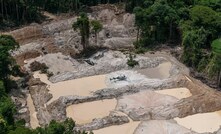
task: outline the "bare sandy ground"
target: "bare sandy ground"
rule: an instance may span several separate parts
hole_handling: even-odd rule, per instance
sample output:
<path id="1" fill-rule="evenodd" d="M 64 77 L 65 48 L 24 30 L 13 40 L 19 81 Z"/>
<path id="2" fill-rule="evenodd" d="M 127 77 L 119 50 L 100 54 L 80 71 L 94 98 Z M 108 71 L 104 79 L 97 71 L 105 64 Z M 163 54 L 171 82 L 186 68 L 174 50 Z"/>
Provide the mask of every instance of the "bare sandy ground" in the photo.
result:
<path id="1" fill-rule="evenodd" d="M 125 96 L 121 97 L 118 101 L 117 110 L 122 111 L 127 114 L 131 111 L 136 110 L 145 109 L 149 109 L 155 107 L 167 105 L 173 104 L 178 101 L 178 99 L 172 96 L 160 94 L 153 91 L 152 91 L 146 90 L 148 91 L 144 91 L 130 95 Z"/>
<path id="2" fill-rule="evenodd" d="M 136 128 L 139 124 L 141 122 L 136 122 L 130 121 L 129 123 L 121 125 L 108 127 L 101 129 L 93 131 L 94 134 L 133 134 Z"/>
<path id="3" fill-rule="evenodd" d="M 37 118 L 37 114 L 35 110 L 35 108 L 33 102 L 33 101 L 30 94 L 28 94 L 27 101 L 27 105 L 29 109 L 30 113 L 30 122 L 31 128 L 35 129 L 36 128 L 40 126 Z"/>
<path id="4" fill-rule="evenodd" d="M 148 78 L 152 78 L 163 79 L 168 78 L 170 75 L 170 70 L 172 66 L 171 62 L 165 62 L 163 63 L 158 66 L 154 68 L 150 68 L 138 70 L 138 73 L 142 74 L 148 77 Z"/>
<path id="5" fill-rule="evenodd" d="M 115 111 L 116 104 L 118 109 L 128 114 L 132 109 L 146 108 L 159 106 L 163 105 L 172 104 L 178 101 L 178 100 L 192 96 L 188 88 L 174 88 L 172 89 L 168 89 L 156 91 L 144 91 L 132 95 L 122 96 L 118 101 L 115 99 L 99 101 L 89 102 L 70 106 L 66 108 L 67 117 L 71 117 L 75 120 L 77 124 L 83 124 L 90 123 L 93 119 L 97 118 L 101 118 L 109 115 L 111 111 Z M 221 125 L 221 111 L 210 113 L 198 114 L 182 118 L 177 118 L 173 119 L 179 124 L 174 123 L 167 122 L 150 122 L 146 123 L 150 125 L 158 124 L 154 130 L 148 126 L 144 123 L 145 130 L 137 130 L 138 134 L 143 134 L 144 131 L 146 132 L 150 130 L 153 132 L 171 131 L 178 132 L 178 130 L 182 130 L 184 132 L 188 132 L 191 130 L 201 133 L 208 132 L 214 132 L 218 130 Z M 55 83 L 50 82 L 45 74 L 39 74 L 39 72 L 35 72 L 34 75 L 35 78 L 40 78 L 40 80 L 48 85 L 48 88 L 53 97 L 48 103 L 49 103 L 57 99 L 61 96 L 75 95 L 84 96 L 90 96 L 92 92 L 101 89 L 106 88 L 105 79 L 107 79 L 105 75 L 100 75 L 94 76 L 71 80 Z M 97 130 L 94 131 L 95 134 L 133 134 L 140 122 L 135 122 L 131 120 L 129 123 L 117 126 L 112 126 Z M 147 76 L 150 78 L 164 79 L 170 77 L 171 62 L 166 62 L 161 64 L 155 68 L 147 69 L 138 71 L 138 72 Z M 27 101 L 29 106 L 31 117 L 31 127 L 35 128 L 39 126 L 34 107 L 34 106 L 30 96 Z M 171 127 L 167 128 L 169 129 L 163 127 L 164 125 L 168 126 L 168 123 Z M 162 131 L 156 128 L 163 126 Z"/>
<path id="6" fill-rule="evenodd" d="M 35 78 L 40 78 L 41 81 L 47 84 L 48 84 L 48 88 L 53 96 L 53 97 L 48 103 L 48 104 L 62 96 L 74 95 L 83 96 L 90 96 L 93 91 L 96 91 L 100 89 L 106 88 L 105 79 L 105 75 L 100 75 L 88 77 L 86 77 L 78 79 L 70 80 L 56 83 L 52 83 L 50 82 L 45 74 L 39 74 L 39 72 L 35 72 L 34 75 Z"/>
<path id="7" fill-rule="evenodd" d="M 133 134 L 135 130 L 138 126 L 140 123 L 140 121 L 134 121 L 128 117 L 130 121 L 129 123 L 124 124 L 120 125 L 116 125 L 104 128 L 98 130 L 94 130 L 93 133 L 96 134 Z M 120 116 L 127 116 L 127 115 L 123 113 L 118 111 L 114 111 L 114 114 Z"/>
<path id="8" fill-rule="evenodd" d="M 101 118 L 109 115 L 110 112 L 114 110 L 117 104 L 117 100 L 115 99 L 108 99 L 110 100 L 105 100 L 89 102 L 80 104 L 72 105 L 68 107 L 67 107 L 66 111 L 67 113 L 67 117 L 69 117 L 76 121 L 77 124 L 81 124 L 90 123 L 93 119 L 97 118 Z"/>
<path id="9" fill-rule="evenodd" d="M 29 68 L 31 63 L 35 61 L 37 61 L 41 63 L 44 63 L 49 67 L 48 71 L 51 72 L 56 75 L 56 74 L 65 72 L 69 72 L 76 71 L 76 67 L 74 63 L 72 63 L 71 59 L 70 61 L 70 57 L 66 56 L 61 53 L 55 53 L 51 54 L 48 54 L 43 56 L 39 56 L 39 57 L 23 61 L 25 62 L 28 63 L 23 66 L 28 70 L 30 70 L 30 68 Z M 22 50 L 25 51 L 27 49 L 31 49 L 25 45 Z M 34 49 L 33 46 L 32 49 Z M 32 45 L 34 44 L 29 44 Z M 35 47 L 37 47 L 36 45 Z"/>
<path id="10" fill-rule="evenodd" d="M 217 131 L 220 128 L 221 124 L 221 111 L 217 111 L 215 112 L 207 113 L 197 114 L 185 117 L 186 118 L 175 118 L 175 119 L 179 125 L 183 126 L 194 131 L 199 132 L 197 133 L 213 132 Z"/>
<path id="11" fill-rule="evenodd" d="M 177 99 L 181 99 L 186 98 L 192 96 L 192 95 L 189 90 L 190 89 L 184 88 L 174 88 L 172 89 L 167 89 L 156 91 L 155 92 L 162 94 L 173 96 L 177 98 Z"/>
<path id="12" fill-rule="evenodd" d="M 194 132 L 192 132 L 186 128 L 179 125 L 172 121 L 168 120 L 149 120 L 151 121 L 146 121 L 142 122 L 136 130 L 134 134 L 194 134 Z"/>

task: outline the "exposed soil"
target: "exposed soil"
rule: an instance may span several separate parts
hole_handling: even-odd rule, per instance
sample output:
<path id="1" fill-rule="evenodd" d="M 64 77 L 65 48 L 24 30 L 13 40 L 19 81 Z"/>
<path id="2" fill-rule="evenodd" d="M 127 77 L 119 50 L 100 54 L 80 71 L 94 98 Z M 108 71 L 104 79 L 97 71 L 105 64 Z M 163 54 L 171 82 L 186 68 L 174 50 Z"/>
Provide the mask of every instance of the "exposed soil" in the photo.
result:
<path id="1" fill-rule="evenodd" d="M 153 78 L 164 79 L 169 77 L 170 76 L 170 72 L 171 66 L 172 66 L 170 62 L 167 62 L 160 64 L 158 67 L 150 69 L 144 69 L 138 70 L 138 73 L 140 73 L 147 76 L 148 77 Z"/>
<path id="2" fill-rule="evenodd" d="M 188 97 L 192 96 L 192 95 L 189 90 L 190 89 L 184 88 L 174 88 L 172 89 L 167 89 L 155 91 L 156 93 L 165 94 L 167 95 L 176 97 L 178 99 L 188 98 Z"/>
<path id="3" fill-rule="evenodd" d="M 21 43 L 21 47 L 17 51 L 11 52 L 23 69 L 33 75 L 29 81 L 29 91 L 30 95 L 27 99 L 28 103 L 19 100 L 19 107 L 21 101 L 22 106 L 20 107 L 18 116 L 30 115 L 30 119 L 25 121 L 33 128 L 46 125 L 52 120 L 62 121 L 71 116 L 77 123 L 76 129 L 89 131 L 93 129 L 95 134 L 107 133 L 136 134 L 168 134 L 173 133 L 188 134 L 195 134 L 203 132 L 214 132 L 218 131 L 220 123 L 220 113 L 215 111 L 221 111 L 221 93 L 207 86 L 203 83 L 189 76 L 189 69 L 170 54 L 170 49 L 160 52 L 140 54 L 133 58 L 140 64 L 132 68 L 127 65 L 128 54 L 116 50 L 132 48 L 134 39 L 136 38 L 136 29 L 134 26 L 134 15 L 125 13 L 116 6 L 102 5 L 94 7 L 89 15 L 90 19 L 97 19 L 101 21 L 104 27 L 99 34 L 98 43 L 95 43 L 95 39 L 92 34 L 89 40 L 91 46 L 104 47 L 108 49 L 99 51 L 91 56 L 84 58 L 76 59 L 74 55 L 80 53 L 82 49 L 79 32 L 72 29 L 71 24 L 78 19 L 74 16 L 62 20 L 55 16 L 45 14 L 54 21 L 40 25 L 37 24 L 28 26 L 8 33 L 12 35 Z M 29 65 L 35 61 L 44 63 L 49 67 L 48 71 L 53 72 L 53 76 L 49 78 L 45 75 L 37 72 L 31 72 Z M 203 121 L 198 119 L 204 119 L 207 124 L 202 123 Z M 125 114 L 113 114 L 122 112 Z"/>
<path id="4" fill-rule="evenodd" d="M 32 100 L 31 95 L 28 95 L 27 99 L 27 103 L 30 113 L 30 124 L 31 128 L 35 129 L 36 128 L 40 126 L 37 118 L 37 112 L 36 112 L 34 104 Z"/>

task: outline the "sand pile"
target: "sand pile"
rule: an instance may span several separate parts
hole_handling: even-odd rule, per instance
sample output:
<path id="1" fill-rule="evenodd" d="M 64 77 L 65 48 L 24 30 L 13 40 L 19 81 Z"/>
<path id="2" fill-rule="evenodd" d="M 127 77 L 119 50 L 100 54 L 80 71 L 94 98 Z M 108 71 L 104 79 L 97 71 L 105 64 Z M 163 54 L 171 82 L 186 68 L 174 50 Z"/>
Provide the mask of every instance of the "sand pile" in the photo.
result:
<path id="1" fill-rule="evenodd" d="M 196 134 L 196 133 L 188 129 L 177 124 L 173 121 L 167 120 L 151 120 L 149 121 L 145 121 L 140 124 L 136 130 L 134 134 Z"/>
<path id="2" fill-rule="evenodd" d="M 45 63 L 49 68 L 49 72 L 51 72 L 55 75 L 59 73 L 61 73 L 71 71 L 75 71 L 75 69 L 74 65 L 71 61 L 69 56 L 65 56 L 60 53 L 56 53 L 54 54 L 49 54 L 42 56 L 40 56 L 34 59 L 28 60 L 26 65 L 25 66 L 28 70 L 30 65 L 30 64 L 35 61 L 37 61 L 41 63 Z"/>
<path id="3" fill-rule="evenodd" d="M 157 107 L 171 105 L 175 104 L 175 103 L 179 100 L 174 97 L 166 95 L 159 94 L 154 92 L 155 91 L 144 91 L 131 95 L 124 96 L 118 100 L 117 110 L 122 111 L 127 114 L 134 111 L 146 111 L 144 112 L 150 111 L 154 108 Z"/>

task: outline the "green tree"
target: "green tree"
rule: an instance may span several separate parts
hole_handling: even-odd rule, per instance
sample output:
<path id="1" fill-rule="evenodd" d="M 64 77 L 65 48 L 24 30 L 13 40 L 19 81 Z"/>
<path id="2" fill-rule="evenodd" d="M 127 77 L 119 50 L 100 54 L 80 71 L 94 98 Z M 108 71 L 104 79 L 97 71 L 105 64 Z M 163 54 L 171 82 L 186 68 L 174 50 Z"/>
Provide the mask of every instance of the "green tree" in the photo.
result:
<path id="1" fill-rule="evenodd" d="M 6 91 L 4 85 L 2 81 L 0 81 L 0 98 L 6 95 Z"/>
<path id="2" fill-rule="evenodd" d="M 74 30 L 78 30 L 79 29 L 81 36 L 81 44 L 83 45 L 83 49 L 86 50 L 88 48 L 89 44 L 89 40 L 90 28 L 90 24 L 89 19 L 86 13 L 80 13 L 80 17 L 78 17 L 76 22 L 74 22 L 72 26 Z"/>
<path id="3" fill-rule="evenodd" d="M 20 46 L 18 44 L 12 36 L 6 35 L 0 35 L 0 81 L 1 79 L 4 83 L 7 90 L 8 90 L 10 86 L 9 83 L 9 76 L 14 74 L 18 74 L 18 72 L 17 73 L 14 71 L 18 71 L 16 63 L 12 56 L 11 56 L 10 52 L 14 50 Z"/>
<path id="4" fill-rule="evenodd" d="M 135 18 L 136 16 L 135 20 L 135 24 L 137 28 L 137 38 L 136 43 L 140 42 L 139 41 L 140 35 L 140 31 L 141 27 L 143 24 L 144 13 L 142 8 L 140 7 L 136 7 L 135 9 L 134 7 Z"/>
<path id="5" fill-rule="evenodd" d="M 14 120 L 13 116 L 15 111 L 15 108 L 13 103 L 10 98 L 11 97 L 5 96 L 4 96 L 0 98 L 0 116 L 2 116 L 7 123 L 7 125 L 12 125 L 14 124 Z"/>
<path id="6" fill-rule="evenodd" d="M 98 33 L 102 30 L 103 26 L 100 22 L 96 20 L 92 20 L 91 23 L 93 33 L 94 31 L 95 37 L 95 41 L 97 45 L 98 36 Z"/>
<path id="7" fill-rule="evenodd" d="M 63 122 L 61 122 L 51 121 L 46 127 L 42 128 L 38 127 L 40 128 L 35 129 L 33 133 L 36 134 L 88 134 L 87 132 L 83 132 L 77 131 L 74 130 L 75 124 L 75 123 L 72 119 L 68 118 Z"/>
<path id="8" fill-rule="evenodd" d="M 0 80 L 6 80 L 9 76 L 10 75 L 12 74 L 12 68 L 15 64 L 15 63 L 9 52 L 16 49 L 17 47 L 18 49 L 18 44 L 12 36 L 6 35 L 1 35 L 0 38 Z"/>
<path id="9" fill-rule="evenodd" d="M 0 132 L 1 134 L 5 134 L 7 131 L 7 125 L 5 120 L 0 116 Z"/>
<path id="10" fill-rule="evenodd" d="M 20 127 L 16 127 L 16 129 L 15 130 L 11 130 L 7 133 L 10 134 L 33 134 L 32 130 L 28 129 L 30 128 Z"/>
<path id="11" fill-rule="evenodd" d="M 205 29 L 202 28 L 197 30 L 192 30 L 185 33 L 185 35 L 183 35 L 183 43 L 184 52 L 182 56 L 182 58 L 183 62 L 189 66 L 194 67 L 196 69 L 202 57 L 202 54 L 201 49 L 204 44 L 206 40 L 207 35 Z"/>
<path id="12" fill-rule="evenodd" d="M 219 35 L 221 30 L 221 15 L 219 14 L 211 8 L 209 7 L 198 5 L 191 8 L 190 13 L 191 20 L 193 25 L 191 26 L 194 27 L 196 29 L 198 29 L 202 27 L 206 30 L 210 37 L 209 36 L 208 40 L 205 45 L 207 44 L 207 47 L 210 48 L 210 45 L 213 40 L 218 38 Z"/>
<path id="13" fill-rule="evenodd" d="M 221 85 L 221 37 L 220 39 L 214 40 L 212 43 L 212 49 L 216 60 L 216 64 L 217 68 L 216 66 L 218 74 L 217 76 L 219 76 L 217 78 L 217 83 L 219 88 Z"/>

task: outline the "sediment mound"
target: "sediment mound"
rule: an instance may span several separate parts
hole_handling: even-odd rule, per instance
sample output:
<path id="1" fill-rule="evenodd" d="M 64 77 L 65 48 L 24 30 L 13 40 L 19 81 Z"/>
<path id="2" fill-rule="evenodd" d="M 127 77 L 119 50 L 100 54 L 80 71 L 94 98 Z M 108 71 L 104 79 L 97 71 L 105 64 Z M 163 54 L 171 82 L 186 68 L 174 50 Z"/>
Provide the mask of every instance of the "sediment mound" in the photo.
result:
<path id="1" fill-rule="evenodd" d="M 146 112 L 144 113 L 149 113 L 149 119 L 150 119 L 154 118 L 152 116 L 152 110 L 157 107 L 163 107 L 168 106 L 170 105 L 172 110 L 173 109 L 172 106 L 179 100 L 176 98 L 171 96 L 165 95 L 160 94 L 153 91 L 144 91 L 131 95 L 121 97 L 118 101 L 118 104 L 116 109 L 130 115 L 134 112 L 137 114 L 137 113 L 141 113 Z M 156 113 L 159 114 L 160 116 L 160 113 Z M 162 111 L 163 113 L 163 108 Z"/>
<path id="2" fill-rule="evenodd" d="M 167 120 L 151 120 L 149 121 L 145 121 L 140 124 L 139 125 L 137 129 L 135 130 L 134 134 L 198 134 L 190 130 L 175 123 L 175 121 Z"/>

